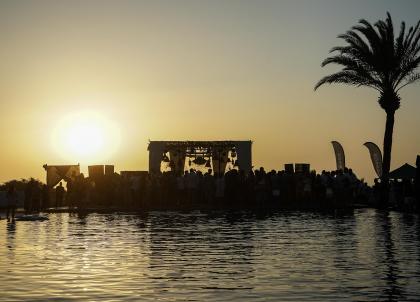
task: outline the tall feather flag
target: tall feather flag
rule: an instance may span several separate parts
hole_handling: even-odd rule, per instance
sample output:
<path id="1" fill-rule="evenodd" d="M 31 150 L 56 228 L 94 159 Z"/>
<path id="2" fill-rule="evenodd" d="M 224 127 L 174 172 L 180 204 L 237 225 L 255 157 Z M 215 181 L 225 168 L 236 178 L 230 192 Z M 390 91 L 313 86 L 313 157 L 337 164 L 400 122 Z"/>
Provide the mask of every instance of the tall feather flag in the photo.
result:
<path id="1" fill-rule="evenodd" d="M 342 146 L 339 142 L 335 141 L 330 142 L 332 143 L 334 150 L 335 153 L 337 170 L 344 170 L 345 166 L 345 157 L 344 150 Z"/>
<path id="2" fill-rule="evenodd" d="M 375 143 L 371 142 L 367 142 L 363 144 L 368 148 L 374 169 L 378 177 L 381 177 L 382 175 L 382 155 L 381 151 L 377 145 Z"/>

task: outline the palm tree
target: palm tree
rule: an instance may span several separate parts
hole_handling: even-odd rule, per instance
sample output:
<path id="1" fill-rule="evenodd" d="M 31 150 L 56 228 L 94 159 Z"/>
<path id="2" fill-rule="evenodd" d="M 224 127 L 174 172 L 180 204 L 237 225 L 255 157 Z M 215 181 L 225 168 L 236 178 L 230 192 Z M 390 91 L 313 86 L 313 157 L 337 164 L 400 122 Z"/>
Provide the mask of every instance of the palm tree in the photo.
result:
<path id="1" fill-rule="evenodd" d="M 332 63 L 342 65 L 342 70 L 333 74 L 323 77 L 315 86 L 315 90 L 325 83 L 342 83 L 359 87 L 364 86 L 372 88 L 379 92 L 378 103 L 386 113 L 386 121 L 383 148 L 382 179 L 387 182 L 390 168 L 394 117 L 395 112 L 400 106 L 400 100 L 399 91 L 406 86 L 420 80 L 420 74 L 416 70 L 420 63 L 420 21 L 406 32 L 404 22 L 401 23 L 401 28 L 398 36 L 394 38 L 394 30 L 391 17 L 389 12 L 385 21 L 379 20 L 373 25 L 363 19 L 344 34 L 337 36 L 345 41 L 347 45 L 332 48 L 330 52 L 335 54 L 322 62 L 322 67 Z"/>

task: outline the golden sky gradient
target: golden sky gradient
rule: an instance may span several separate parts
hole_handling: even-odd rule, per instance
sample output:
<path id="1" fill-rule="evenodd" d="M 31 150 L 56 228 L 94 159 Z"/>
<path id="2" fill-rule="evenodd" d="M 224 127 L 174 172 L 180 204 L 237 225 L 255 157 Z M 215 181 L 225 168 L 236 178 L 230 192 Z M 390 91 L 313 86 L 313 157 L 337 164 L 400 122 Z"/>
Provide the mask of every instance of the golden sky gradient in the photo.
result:
<path id="1" fill-rule="evenodd" d="M 331 140 L 339 140 L 345 149 L 347 164 L 360 176 L 372 181 L 374 174 L 367 149 L 361 144 L 371 140 L 381 147 L 385 123 L 385 114 L 378 104 L 376 92 L 368 89 L 342 86 L 325 86 L 314 92 L 313 87 L 320 78 L 335 69 L 319 67 L 330 48 L 342 42 L 335 36 L 346 31 L 362 17 L 374 22 L 390 11 L 397 29 L 402 19 L 410 26 L 419 20 L 420 2 L 416 1 L 307 1 L 0 1 L 0 138 L 2 145 L 0 156 L 0 182 L 15 178 L 35 177 L 44 180 L 43 164 L 71 164 L 80 162 L 84 171 L 88 164 L 115 164 L 117 170 L 146 170 L 148 166 L 147 140 L 253 139 L 253 160 L 256 167 L 263 166 L 267 169 L 283 169 L 283 163 L 308 162 L 316 170 L 336 168 Z M 420 84 L 402 90 L 402 107 L 396 114 L 392 164 L 393 169 L 406 162 L 414 164 L 416 155 L 420 153 Z M 68 147 L 62 137 L 68 134 L 72 118 L 85 114 L 94 116 L 108 133 L 113 133 L 102 142 L 103 152 L 87 157 L 72 151 L 62 152 Z"/>

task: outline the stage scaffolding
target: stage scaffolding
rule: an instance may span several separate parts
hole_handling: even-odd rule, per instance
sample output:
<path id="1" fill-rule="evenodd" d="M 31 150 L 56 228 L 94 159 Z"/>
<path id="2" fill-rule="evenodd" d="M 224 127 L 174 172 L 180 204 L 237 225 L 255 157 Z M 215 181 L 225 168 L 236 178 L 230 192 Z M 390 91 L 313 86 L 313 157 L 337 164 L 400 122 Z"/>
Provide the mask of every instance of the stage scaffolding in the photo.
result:
<path id="1" fill-rule="evenodd" d="M 161 162 L 168 162 L 172 169 L 178 173 L 183 173 L 186 158 L 193 158 L 195 163 L 205 165 L 208 167 L 212 166 L 215 173 L 223 173 L 227 163 L 232 160 L 237 168 L 249 172 L 252 168 L 252 141 L 248 140 L 246 141 L 150 141 L 148 146 L 149 156 L 149 172 L 153 173 L 157 173 L 161 171 Z"/>

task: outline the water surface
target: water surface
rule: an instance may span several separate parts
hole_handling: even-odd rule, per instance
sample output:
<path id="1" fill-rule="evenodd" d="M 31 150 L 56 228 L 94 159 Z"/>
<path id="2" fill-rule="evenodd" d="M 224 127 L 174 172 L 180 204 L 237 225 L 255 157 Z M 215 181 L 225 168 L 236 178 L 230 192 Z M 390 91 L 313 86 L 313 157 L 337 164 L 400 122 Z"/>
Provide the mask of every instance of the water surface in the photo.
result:
<path id="1" fill-rule="evenodd" d="M 153 212 L 144 216 L 125 214 L 90 214 L 85 216 L 63 213 L 49 215 L 49 221 L 39 222 L 19 221 L 8 225 L 5 220 L 0 220 L 0 300 L 5 301 L 70 301 L 74 300 L 127 301 L 155 300 L 166 301 L 397 301 L 420 301 L 420 233 L 419 216 L 390 212 L 379 212 L 369 208 L 344 214 L 327 214 L 296 212 L 269 214 L 235 213 L 199 213 Z"/>

